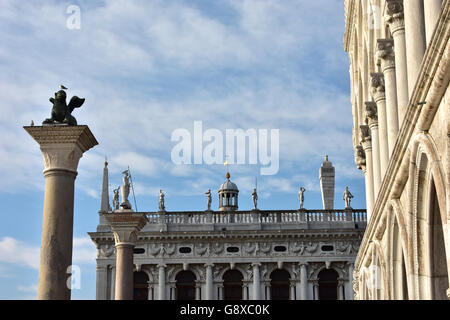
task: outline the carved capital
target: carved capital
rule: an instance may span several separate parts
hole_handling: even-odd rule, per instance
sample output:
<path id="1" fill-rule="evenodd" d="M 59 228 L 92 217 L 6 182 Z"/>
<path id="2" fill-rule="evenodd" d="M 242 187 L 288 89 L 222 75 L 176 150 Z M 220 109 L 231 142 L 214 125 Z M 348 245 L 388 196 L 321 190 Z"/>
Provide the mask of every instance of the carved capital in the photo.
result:
<path id="1" fill-rule="evenodd" d="M 376 103 L 371 101 L 367 101 L 366 103 L 365 101 L 366 113 L 366 118 L 368 119 L 369 127 L 372 128 L 372 126 L 377 124 L 378 122 L 377 111 L 377 107 Z"/>
<path id="2" fill-rule="evenodd" d="M 51 170 L 62 170 L 76 173 L 79 160 L 84 152 L 98 144 L 98 143 L 87 126 L 47 125 L 49 126 L 29 126 L 23 128 L 39 143 L 44 159 L 44 174 Z"/>
<path id="3" fill-rule="evenodd" d="M 361 143 L 366 153 L 370 150 L 371 150 L 372 145 L 371 144 L 371 134 L 370 129 L 368 125 L 360 125 L 360 131 Z"/>
<path id="4" fill-rule="evenodd" d="M 381 66 L 383 72 L 391 68 L 395 68 L 395 58 L 394 43 L 393 39 L 378 39 L 377 42 L 377 49 L 376 53 L 377 61 L 377 65 Z"/>
<path id="5" fill-rule="evenodd" d="M 128 212 L 124 213 L 112 213 L 104 215 L 107 221 L 110 226 L 114 236 L 115 242 L 116 247 L 120 245 L 130 245 L 134 246 L 137 241 L 137 235 L 139 231 L 143 228 L 148 220 L 144 214 L 131 213 Z"/>
<path id="6" fill-rule="evenodd" d="M 396 33 L 397 31 L 404 30 L 404 18 L 403 1 L 401 0 L 386 0 L 386 12 L 384 18 L 386 22 L 387 23 L 388 23 L 392 34 Z"/>
<path id="7" fill-rule="evenodd" d="M 370 89 L 373 99 L 377 102 L 381 100 L 385 100 L 385 84 L 384 77 L 383 73 L 372 73 L 370 74 L 371 78 L 371 89 Z"/>
<path id="8" fill-rule="evenodd" d="M 366 157 L 365 152 L 362 146 L 361 145 L 357 145 L 355 148 L 355 162 L 357 166 L 358 169 L 360 169 L 364 170 L 366 166 Z"/>

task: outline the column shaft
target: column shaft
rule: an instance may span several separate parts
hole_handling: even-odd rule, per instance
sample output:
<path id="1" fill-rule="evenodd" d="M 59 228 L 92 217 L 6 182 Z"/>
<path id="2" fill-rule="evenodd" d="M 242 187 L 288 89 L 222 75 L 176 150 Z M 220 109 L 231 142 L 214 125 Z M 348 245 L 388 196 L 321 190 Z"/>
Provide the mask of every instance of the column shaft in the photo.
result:
<path id="1" fill-rule="evenodd" d="M 373 168 L 374 190 L 374 200 L 375 202 L 381 185 L 381 178 L 380 159 L 380 155 L 378 129 L 378 124 L 377 122 L 373 122 L 370 126 L 371 131 L 372 143 Z"/>
<path id="2" fill-rule="evenodd" d="M 414 87 L 418 77 L 422 61 L 425 51 L 426 38 L 425 34 L 424 13 L 423 0 L 407 0 L 403 1 L 405 21 L 406 50 L 408 69 L 408 76 L 409 98 L 414 90 Z"/>
<path id="3" fill-rule="evenodd" d="M 442 4 L 442 0 L 424 0 L 424 16 L 425 24 L 426 40 L 427 46 L 430 42 L 437 23 L 441 9 Z"/>
<path id="4" fill-rule="evenodd" d="M 40 300 L 69 300 L 71 296 L 69 275 L 67 272 L 72 263 L 73 223 L 74 185 L 76 173 L 65 170 L 49 170 L 45 172 L 45 184 L 44 207 L 39 271 L 38 292 L 37 298 Z"/>
<path id="5" fill-rule="evenodd" d="M 133 262 L 133 250 L 134 246 L 130 244 L 120 244 L 120 243 L 116 245 L 116 281 L 115 296 L 115 300 L 133 300 L 133 271 L 134 267 Z"/>
<path id="6" fill-rule="evenodd" d="M 398 107 L 397 100 L 397 93 L 396 80 L 395 76 L 394 69 L 386 69 L 384 73 L 385 82 L 386 102 L 386 114 L 388 135 L 388 139 L 389 157 L 390 157 L 394 148 L 398 133 L 399 129 L 399 124 L 403 120 L 406 104 L 404 109 Z M 400 114 L 400 120 L 399 117 L 399 112 Z"/>
<path id="7" fill-rule="evenodd" d="M 206 264 L 206 290 L 205 299 L 208 300 L 213 300 L 213 280 L 212 265 L 208 264 L 207 266 Z"/>
<path id="8" fill-rule="evenodd" d="M 260 273 L 259 268 L 260 264 L 259 263 L 255 263 L 251 266 L 253 266 L 253 300 L 260 300 L 261 298 L 261 294 L 260 277 Z"/>
<path id="9" fill-rule="evenodd" d="M 301 264 L 300 267 L 300 286 L 301 284 L 300 291 L 300 296 L 301 300 L 308 300 L 307 275 L 307 273 L 306 264 Z"/>
<path id="10" fill-rule="evenodd" d="M 349 285 L 347 286 L 346 299 L 349 300 L 353 300 L 354 293 L 353 292 L 353 263 L 349 263 L 348 265 L 348 269 Z"/>
<path id="11" fill-rule="evenodd" d="M 166 290 L 165 277 L 165 265 L 159 265 L 158 284 L 158 299 L 160 300 L 164 300 L 166 299 L 165 288 Z"/>

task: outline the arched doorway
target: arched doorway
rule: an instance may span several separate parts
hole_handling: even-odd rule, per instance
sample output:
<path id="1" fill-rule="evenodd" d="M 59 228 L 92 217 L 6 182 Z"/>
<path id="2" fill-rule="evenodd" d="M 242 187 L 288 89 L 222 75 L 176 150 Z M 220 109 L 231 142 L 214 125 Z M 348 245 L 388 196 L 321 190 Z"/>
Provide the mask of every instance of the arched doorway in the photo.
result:
<path id="1" fill-rule="evenodd" d="M 134 272 L 134 288 L 133 299 L 136 300 L 148 300 L 148 283 L 149 279 L 147 274 L 144 272 Z"/>
<path id="2" fill-rule="evenodd" d="M 242 273 L 237 270 L 228 270 L 223 276 L 224 296 L 224 300 L 242 300 L 242 294 L 243 280 L 242 282 L 243 277 Z"/>
<path id="3" fill-rule="evenodd" d="M 272 272 L 270 276 L 271 282 L 270 281 L 271 287 L 271 300 L 289 300 L 290 278 L 289 272 L 283 269 L 277 269 Z"/>
<path id="4" fill-rule="evenodd" d="M 179 300 L 195 300 L 195 285 L 196 277 L 194 273 L 190 271 L 186 270 L 187 271 L 182 271 L 178 273 L 175 279 L 176 279 L 176 299 Z"/>
<path id="5" fill-rule="evenodd" d="M 443 230 L 440 207 L 439 206 L 434 180 L 432 178 L 431 183 L 429 210 L 430 221 L 429 226 L 431 230 L 429 234 L 430 252 L 430 261 L 431 299 L 436 300 L 448 300 L 446 292 L 448 286 L 448 275 L 447 262 L 445 250 L 445 240 Z"/>
<path id="6" fill-rule="evenodd" d="M 338 274 L 335 270 L 331 269 L 324 269 L 318 274 L 319 282 L 319 300 L 337 300 L 337 287 L 338 283 L 337 278 L 338 278 Z"/>

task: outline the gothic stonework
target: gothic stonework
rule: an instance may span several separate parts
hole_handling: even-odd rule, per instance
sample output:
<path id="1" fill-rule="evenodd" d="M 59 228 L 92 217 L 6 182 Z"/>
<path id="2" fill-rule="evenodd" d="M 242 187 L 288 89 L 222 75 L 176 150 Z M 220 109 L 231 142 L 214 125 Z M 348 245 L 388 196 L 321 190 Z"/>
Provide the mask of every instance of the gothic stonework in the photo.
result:
<path id="1" fill-rule="evenodd" d="M 377 2 L 384 17 L 373 15 L 375 22 L 367 18 L 367 8 L 374 7 L 374 2 L 369 0 L 346 0 L 346 26 L 344 45 L 349 55 L 351 79 L 351 100 L 353 112 L 355 160 L 357 167 L 363 169 L 365 181 L 368 225 L 359 248 L 353 271 L 353 286 L 356 299 L 391 299 L 395 300 L 412 299 L 448 299 L 450 263 L 449 207 L 450 179 L 450 131 L 449 122 L 450 90 L 450 1 L 404 0 L 382 0 Z M 361 101 L 370 101 L 374 98 L 378 113 L 379 128 L 373 125 L 374 108 L 369 110 Z M 339 242 L 336 246 L 337 253 L 347 252 L 345 242 Z M 366 114 L 371 125 L 373 138 L 364 123 Z M 354 90 L 361 85 L 369 85 L 369 90 Z M 374 24 L 381 27 L 373 29 Z"/>

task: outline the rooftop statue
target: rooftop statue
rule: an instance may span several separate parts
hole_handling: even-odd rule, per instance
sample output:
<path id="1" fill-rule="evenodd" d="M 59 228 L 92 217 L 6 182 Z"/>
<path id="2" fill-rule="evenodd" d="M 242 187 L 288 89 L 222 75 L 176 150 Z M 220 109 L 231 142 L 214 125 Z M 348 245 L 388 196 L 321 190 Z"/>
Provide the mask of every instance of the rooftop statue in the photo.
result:
<path id="1" fill-rule="evenodd" d="M 75 108 L 78 108 L 82 106 L 85 100 L 84 98 L 80 98 L 76 96 L 72 97 L 68 105 L 66 103 L 66 92 L 62 89 L 66 87 L 60 86 L 61 90 L 55 93 L 55 97 L 48 100 L 53 104 L 51 112 L 51 117 L 43 121 L 43 124 L 67 124 L 73 126 L 77 125 L 77 121 L 71 114 Z"/>
<path id="2" fill-rule="evenodd" d="M 298 198 L 300 202 L 300 205 L 299 209 L 303 209 L 304 199 L 304 193 L 306 190 L 304 187 L 300 187 L 298 194 Z"/>
<path id="3" fill-rule="evenodd" d="M 205 193 L 207 196 L 207 211 L 211 211 L 211 207 L 212 199 L 211 191 L 210 189 Z"/>

